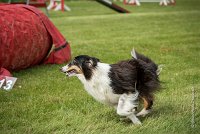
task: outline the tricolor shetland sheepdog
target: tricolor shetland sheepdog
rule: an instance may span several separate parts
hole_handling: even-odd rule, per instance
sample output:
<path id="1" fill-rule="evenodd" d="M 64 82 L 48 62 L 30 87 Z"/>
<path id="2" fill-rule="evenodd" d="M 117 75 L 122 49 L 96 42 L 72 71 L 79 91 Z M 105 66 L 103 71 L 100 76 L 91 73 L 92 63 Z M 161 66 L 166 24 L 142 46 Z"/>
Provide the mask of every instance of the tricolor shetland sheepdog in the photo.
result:
<path id="1" fill-rule="evenodd" d="M 141 123 L 137 116 L 144 116 L 150 112 L 153 104 L 153 94 L 160 86 L 159 77 L 158 79 L 159 74 L 159 70 L 157 65 L 150 59 L 144 55 L 140 54 L 133 50 L 131 53 L 132 58 L 128 60 L 121 61 L 115 64 L 109 64 L 100 62 L 100 60 L 94 57 L 91 57 L 87 55 L 81 55 L 76 57 L 67 65 L 61 68 L 62 72 L 66 73 L 68 77 L 74 76 L 78 77 L 83 84 L 86 91 L 98 101 L 105 104 L 112 106 L 116 108 L 117 112 L 120 116 L 124 116 L 128 118 L 135 124 L 141 124 Z M 136 113 L 140 98 L 144 103 L 144 108 L 138 113 Z"/>

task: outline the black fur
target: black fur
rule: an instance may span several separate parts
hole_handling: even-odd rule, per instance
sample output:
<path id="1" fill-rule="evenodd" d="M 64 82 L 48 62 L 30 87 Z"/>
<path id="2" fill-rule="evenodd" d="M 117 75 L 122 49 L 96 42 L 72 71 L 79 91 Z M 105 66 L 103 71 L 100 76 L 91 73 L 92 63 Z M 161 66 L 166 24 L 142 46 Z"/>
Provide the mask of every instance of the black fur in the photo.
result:
<path id="1" fill-rule="evenodd" d="M 122 89 L 126 92 L 134 92 L 135 88 L 135 82 L 137 82 L 137 90 L 138 90 L 142 93 L 149 92 L 153 92 L 153 91 L 158 89 L 160 85 L 159 82 L 158 76 L 156 73 L 158 67 L 157 66 L 153 61 L 146 57 L 142 55 L 137 53 L 137 59 L 133 59 L 125 61 L 122 61 L 116 64 L 112 64 L 111 67 L 112 67 L 111 70 L 110 77 L 112 80 L 112 87 L 114 87 L 115 91 L 120 94 Z M 127 84 L 127 88 L 126 86 Z"/>
<path id="2" fill-rule="evenodd" d="M 137 61 L 132 59 L 133 60 L 122 61 L 116 64 L 112 64 L 111 66 L 111 70 L 110 71 L 109 76 L 111 80 L 111 86 L 116 94 L 121 94 L 131 92 L 135 92 L 135 84 L 137 81 L 137 65 L 138 65 Z"/>
<path id="3" fill-rule="evenodd" d="M 119 62 L 119 63 L 111 65 L 111 69 L 109 75 L 111 79 L 111 86 L 116 94 L 120 94 L 127 93 L 135 92 L 135 88 L 139 91 L 140 95 L 140 97 L 145 98 L 148 104 L 146 109 L 150 109 L 153 104 L 153 92 L 159 89 L 160 85 L 160 80 L 159 82 L 158 76 L 156 72 L 158 68 L 158 66 L 150 59 L 138 53 L 136 53 L 137 59 L 132 58 L 134 59 Z"/>
<path id="4" fill-rule="evenodd" d="M 92 57 L 85 55 L 81 55 L 76 57 L 74 57 L 76 58 L 72 61 L 78 64 L 74 64 L 80 67 L 81 68 L 82 68 L 84 75 L 86 79 L 86 80 L 90 80 L 92 76 L 92 72 L 94 72 L 91 70 L 96 69 L 94 68 L 98 65 L 97 64 L 100 60 L 94 57 Z"/>

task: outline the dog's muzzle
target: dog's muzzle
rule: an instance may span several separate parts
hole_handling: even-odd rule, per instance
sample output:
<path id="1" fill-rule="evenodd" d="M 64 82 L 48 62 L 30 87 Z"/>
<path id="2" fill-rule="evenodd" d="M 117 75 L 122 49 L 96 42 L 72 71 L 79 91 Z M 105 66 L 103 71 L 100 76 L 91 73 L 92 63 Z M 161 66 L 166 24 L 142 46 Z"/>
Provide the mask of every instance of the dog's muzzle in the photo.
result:
<path id="1" fill-rule="evenodd" d="M 66 76 L 71 77 L 72 76 L 76 76 L 77 74 L 81 74 L 82 72 L 80 68 L 76 66 L 74 66 L 74 65 L 69 67 L 67 64 L 66 66 L 65 66 L 60 69 L 62 71 L 60 72 L 66 73 Z"/>
<path id="2" fill-rule="evenodd" d="M 65 66 L 61 68 L 60 69 L 61 72 L 66 73 L 68 68 L 67 64 L 66 66 Z"/>

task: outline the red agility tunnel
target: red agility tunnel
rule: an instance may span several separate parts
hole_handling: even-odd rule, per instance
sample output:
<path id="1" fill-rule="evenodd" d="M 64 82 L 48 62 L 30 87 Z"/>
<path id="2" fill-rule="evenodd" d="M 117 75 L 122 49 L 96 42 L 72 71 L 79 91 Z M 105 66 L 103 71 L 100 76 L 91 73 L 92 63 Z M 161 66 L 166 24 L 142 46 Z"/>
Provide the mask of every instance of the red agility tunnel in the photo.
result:
<path id="1" fill-rule="evenodd" d="M 69 44 L 53 24 L 42 12 L 35 8 L 31 6 L 23 5 L 14 5 L 2 4 L 0 7 L 0 75 L 4 74 L 6 69 L 10 71 L 24 69 L 36 65 L 43 63 L 60 64 L 69 61 L 71 57 L 70 45 Z"/>

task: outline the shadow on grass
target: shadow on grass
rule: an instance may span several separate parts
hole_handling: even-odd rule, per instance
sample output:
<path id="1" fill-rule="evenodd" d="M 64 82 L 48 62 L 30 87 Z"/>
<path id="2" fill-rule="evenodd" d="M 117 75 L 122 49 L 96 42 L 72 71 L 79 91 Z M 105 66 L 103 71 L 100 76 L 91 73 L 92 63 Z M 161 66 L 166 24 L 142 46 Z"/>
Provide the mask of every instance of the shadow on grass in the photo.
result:
<path id="1" fill-rule="evenodd" d="M 98 117 L 100 119 L 103 121 L 109 122 L 122 123 L 124 125 L 132 125 L 132 121 L 129 119 L 125 117 L 120 117 L 122 116 L 117 115 L 116 111 L 114 110 L 115 109 L 111 110 L 105 113 L 99 114 Z M 145 122 L 144 121 L 149 119 L 147 118 L 158 118 L 164 115 L 167 116 L 173 113 L 173 111 L 174 107 L 171 105 L 166 105 L 161 107 L 154 109 L 156 110 L 151 111 L 153 112 L 149 114 L 144 117 L 140 116 L 138 117 L 141 122 Z"/>

